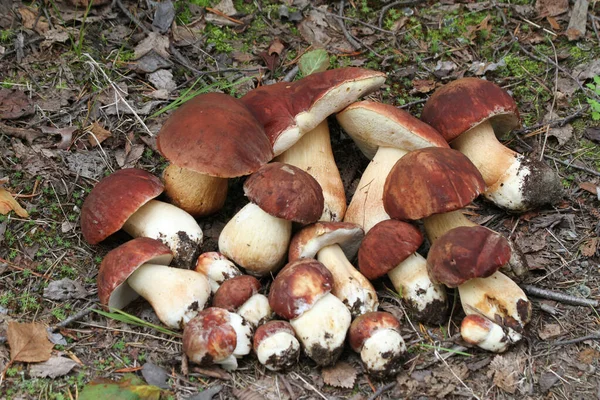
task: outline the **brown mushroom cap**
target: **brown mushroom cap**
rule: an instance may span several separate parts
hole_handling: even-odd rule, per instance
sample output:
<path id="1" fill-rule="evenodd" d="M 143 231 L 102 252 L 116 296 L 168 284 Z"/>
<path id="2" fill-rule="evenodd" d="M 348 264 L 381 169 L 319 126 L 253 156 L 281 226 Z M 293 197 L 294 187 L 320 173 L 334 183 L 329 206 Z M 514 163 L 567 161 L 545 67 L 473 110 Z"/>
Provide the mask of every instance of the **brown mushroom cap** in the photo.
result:
<path id="1" fill-rule="evenodd" d="M 411 224 L 404 222 L 390 219 L 379 222 L 366 234 L 360 247 L 358 253 L 358 264 L 360 272 L 366 277 L 371 280 L 379 278 L 395 268 L 403 261 L 416 251 L 422 243 L 424 239 L 419 229 Z"/>
<path id="2" fill-rule="evenodd" d="M 434 214 L 444 213 L 457 210 L 466 206 L 485 189 L 485 183 L 480 173 L 470 160 L 459 151 L 447 148 L 430 147 L 410 152 L 401 158 L 394 166 L 387 177 L 384 189 L 383 201 L 385 210 L 391 218 L 403 220 L 415 220 L 424 218 Z"/>
<path id="3" fill-rule="evenodd" d="M 449 287 L 456 287 L 473 278 L 485 278 L 490 276 L 509 261 L 511 253 L 508 241 L 500 234 L 482 226 L 453 228 L 434 242 L 430 249 L 427 260 L 428 273 L 433 281 L 441 283 Z"/>
<path id="4" fill-rule="evenodd" d="M 275 321 L 270 321 L 262 325 L 257 328 L 254 334 L 253 341 L 253 348 L 255 353 L 262 342 L 262 341 L 276 333 L 283 332 L 289 333 L 290 335 L 295 336 L 295 332 L 293 328 L 289 322 L 280 320 L 273 320 Z"/>
<path id="5" fill-rule="evenodd" d="M 261 285 L 259 281 L 255 277 L 248 275 L 240 275 L 224 281 L 214 295 L 212 302 L 213 306 L 225 309 L 231 312 L 235 312 L 252 296 L 259 292 Z"/>
<path id="6" fill-rule="evenodd" d="M 379 147 L 391 147 L 410 151 L 426 147 L 449 147 L 445 139 L 432 127 L 403 110 L 391 105 L 372 101 L 362 101 L 351 104 L 335 116 L 342 127 L 352 138 L 364 154 L 369 158 L 373 158 Z"/>
<path id="7" fill-rule="evenodd" d="M 200 364 L 207 364 L 221 361 L 232 355 L 237 345 L 237 334 L 230 322 L 229 312 L 223 309 L 211 307 L 203 310 L 195 317 L 186 324 L 183 334 L 183 349 L 185 353 L 191 361 Z"/>
<path id="8" fill-rule="evenodd" d="M 391 314 L 387 312 L 368 312 L 370 313 L 363 314 L 355 318 L 350 327 L 348 335 L 349 343 L 351 347 L 356 353 L 361 351 L 365 341 L 373 335 L 378 329 L 392 329 L 400 332 L 400 324 L 396 318 Z"/>
<path id="9" fill-rule="evenodd" d="M 209 93 L 199 95 L 186 102 L 170 115 L 157 136 L 157 145 L 159 152 L 173 164 L 199 173 L 222 178 L 236 177 L 250 174 L 273 158 L 271 146 L 262 125 L 241 101 L 231 96 L 220 93 Z"/>
<path id="10" fill-rule="evenodd" d="M 324 206 L 324 199 L 322 189 L 318 182 L 309 174 L 301 169 L 291 165 L 277 162 L 273 162 L 262 167 L 248 178 L 244 184 L 244 193 L 250 200 L 270 215 L 287 220 L 307 224 L 317 221 L 321 217 Z"/>
<path id="11" fill-rule="evenodd" d="M 450 142 L 464 132 L 487 120 L 491 123 L 497 135 L 502 135 L 520 126 L 520 118 L 516 103 L 508 93 L 494 83 L 478 78 L 462 78 L 447 84 L 434 92 L 425 105 L 421 115 L 421 119 L 439 131 L 446 140 Z"/>
<path id="12" fill-rule="evenodd" d="M 296 132 L 291 135 L 299 138 L 304 133 L 313 129 L 328 116 L 342 109 L 353 102 L 358 98 L 375 90 L 381 86 L 385 80 L 385 73 L 359 68 L 350 67 L 330 70 L 312 74 L 292 83 L 283 82 L 257 88 L 248 93 L 240 99 L 254 114 L 265 128 L 266 133 L 274 148 L 278 148 L 278 141 L 285 137 L 292 131 L 301 129 L 306 132 Z"/>
<path id="13" fill-rule="evenodd" d="M 288 320 L 295 319 L 311 308 L 313 304 L 325 295 L 330 292 L 333 286 L 333 277 L 330 271 L 321 263 L 314 259 L 305 258 L 296 260 L 287 264 L 277 275 L 271 286 L 269 296 L 269 304 L 273 311 L 280 316 Z"/>
<path id="14" fill-rule="evenodd" d="M 324 247 L 335 244 L 339 245 L 348 259 L 352 260 L 356 254 L 364 235 L 363 229 L 358 225 L 353 223 L 339 222 L 326 222 L 320 221 L 306 227 L 297 232 L 290 242 L 288 256 L 289 262 L 299 258 L 315 258 L 316 254 Z"/>
<path id="15" fill-rule="evenodd" d="M 129 217 L 145 204 L 162 193 L 164 187 L 159 178 L 146 171 L 139 169 L 131 168 L 116 171 L 98 182 L 85 199 L 81 211 L 81 225 L 82 233 L 86 241 L 91 244 L 96 244 L 102 241 L 112 234 L 121 229 Z"/>
<path id="16" fill-rule="evenodd" d="M 173 257 L 171 250 L 158 240 L 142 237 L 127 242 L 107 253 L 100 265 L 97 280 L 98 295 L 101 304 L 108 309 L 116 308 L 120 309 L 126 306 L 130 302 L 138 296 L 129 286 L 126 281 L 133 272 L 142 265 L 146 263 L 153 263 L 167 265 L 170 263 Z"/>

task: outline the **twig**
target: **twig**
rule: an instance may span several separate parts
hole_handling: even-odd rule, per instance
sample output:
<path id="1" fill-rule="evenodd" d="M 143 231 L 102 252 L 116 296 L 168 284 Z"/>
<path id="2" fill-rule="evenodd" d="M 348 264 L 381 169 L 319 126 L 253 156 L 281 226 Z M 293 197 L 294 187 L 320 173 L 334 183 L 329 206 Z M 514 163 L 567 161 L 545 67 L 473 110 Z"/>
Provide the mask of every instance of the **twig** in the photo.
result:
<path id="1" fill-rule="evenodd" d="M 597 17 L 590 13 L 588 13 L 588 17 L 592 26 L 596 37 L 598 42 L 600 43 L 600 37 L 597 26 L 596 25 L 596 21 L 600 20 L 600 18 Z"/>
<path id="2" fill-rule="evenodd" d="M 419 100 L 413 101 L 402 105 L 397 107 L 398 108 L 402 109 L 410 107 L 410 106 L 423 103 L 427 101 L 427 99 L 421 99 Z"/>
<path id="3" fill-rule="evenodd" d="M 343 16 L 325 11 L 319 9 L 319 13 L 320 11 L 326 15 L 333 16 L 348 21 L 363 25 L 372 29 L 383 33 L 392 35 L 396 35 L 396 32 L 384 29 L 375 25 L 373 25 L 355 18 L 347 17 L 348 16 Z"/>
<path id="4" fill-rule="evenodd" d="M 535 286 L 529 285 L 522 285 L 521 288 L 529 295 L 546 299 L 554 300 L 562 303 L 579 306 L 598 307 L 599 303 L 597 300 L 587 299 L 575 296 L 569 295 L 564 293 L 552 291 L 540 288 Z"/>
<path id="5" fill-rule="evenodd" d="M 49 328 L 49 331 L 54 332 L 62 328 L 64 328 L 73 323 L 79 320 L 87 315 L 96 309 L 95 307 L 87 307 L 87 306 L 75 314 L 69 317 L 57 324 L 52 327 Z"/>
<path id="6" fill-rule="evenodd" d="M 419 4 L 422 0 L 404 0 L 402 1 L 396 1 L 385 6 L 381 9 L 378 22 L 379 27 L 381 28 L 383 24 L 383 20 L 388 10 L 392 8 L 401 5 Z"/>
<path id="7" fill-rule="evenodd" d="M 592 334 L 585 336 L 581 337 L 567 340 L 553 342 L 552 345 L 555 346 L 560 346 L 579 343 L 588 340 L 600 340 L 600 333 L 594 333 L 596 334 Z"/>
<path id="8" fill-rule="evenodd" d="M 206 7 L 206 10 L 210 12 L 228 20 L 237 24 L 243 25 L 245 23 L 244 22 L 237 19 L 231 17 L 227 15 L 221 11 L 210 7 Z"/>
<path id="9" fill-rule="evenodd" d="M 17 137 L 15 138 L 24 139 L 30 146 L 34 140 L 42 136 L 42 134 L 36 130 L 30 129 L 21 128 L 13 127 L 6 125 L 0 122 L 0 134 L 5 134 L 8 136 Z"/>
<path id="10" fill-rule="evenodd" d="M 342 17 L 345 4 L 344 0 L 340 0 L 339 5 L 339 14 L 335 17 L 342 30 L 344 35 L 350 44 L 357 50 L 361 49 L 362 46 L 348 31 L 343 20 L 339 17 Z"/>
<path id="11" fill-rule="evenodd" d="M 521 130 L 512 131 L 516 134 L 523 134 L 544 127 L 548 125 L 551 127 L 557 126 L 561 127 L 565 125 L 573 120 L 578 118 L 582 116 L 588 109 L 587 105 L 582 108 L 564 118 L 560 119 L 553 120 L 545 123 L 541 123 L 520 129 Z"/>
<path id="12" fill-rule="evenodd" d="M 299 71 L 299 67 L 298 66 L 294 66 L 284 77 L 282 80 L 284 82 L 291 82 L 295 77 Z"/>
<path id="13" fill-rule="evenodd" d="M 124 14 L 144 32 L 144 33 L 149 34 L 150 30 L 143 25 L 141 21 L 130 12 L 124 5 L 121 0 L 114 0 L 114 1 Z"/>
<path id="14" fill-rule="evenodd" d="M 391 382 L 382 386 L 369 397 L 368 400 L 374 400 L 385 392 L 395 387 L 396 386 L 396 382 Z"/>

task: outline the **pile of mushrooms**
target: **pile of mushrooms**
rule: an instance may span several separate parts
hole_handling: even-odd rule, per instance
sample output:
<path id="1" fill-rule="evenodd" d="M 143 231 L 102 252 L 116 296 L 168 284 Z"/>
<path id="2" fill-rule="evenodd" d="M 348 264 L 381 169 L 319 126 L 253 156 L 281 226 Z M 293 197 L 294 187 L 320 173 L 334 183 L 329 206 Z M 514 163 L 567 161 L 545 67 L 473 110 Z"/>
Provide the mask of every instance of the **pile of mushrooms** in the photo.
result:
<path id="1" fill-rule="evenodd" d="M 462 305 L 460 332 L 465 344 L 500 353 L 522 338 L 531 317 L 531 303 L 511 277 L 523 276 L 527 269 L 518 247 L 498 233 L 473 223 L 460 211 L 481 194 L 506 210 L 521 211 L 556 202 L 560 197 L 560 181 L 550 167 L 506 149 L 495 137 L 520 126 L 518 108 L 507 92 L 490 82 L 473 78 L 460 79 L 438 89 L 426 103 L 420 120 L 397 108 L 371 100 L 357 101 L 383 86 L 385 74 L 358 68 L 345 68 L 312 74 L 295 82 L 258 87 L 239 99 L 220 93 L 199 94 L 171 114 L 157 137 L 158 150 L 170 163 L 160 178 L 140 169 L 119 170 L 98 182 L 86 199 L 81 210 L 81 229 L 86 242 L 95 245 L 122 229 L 133 238 L 108 252 L 100 264 L 97 280 L 100 303 L 108 310 L 123 309 L 140 296 L 149 302 L 161 322 L 172 329 L 183 329 L 183 351 L 192 363 L 217 364 L 228 370 L 237 369 L 239 360 L 251 353 L 269 371 L 293 368 L 304 354 L 319 366 L 334 365 L 347 345 L 359 355 L 365 371 L 376 378 L 387 378 L 402 371 L 406 347 L 401 320 L 381 310 L 378 295 L 390 283 L 404 303 L 406 316 L 431 326 L 449 323 L 448 293 L 455 287 Z M 370 161 L 349 204 L 331 147 L 327 118 L 332 115 Z M 221 230 L 217 249 L 204 249 L 199 221 L 220 210 L 227 198 L 227 178 L 246 177 L 243 186 L 248 203 L 236 205 L 237 212 Z M 421 250 L 426 239 L 430 246 L 428 255 Z"/>

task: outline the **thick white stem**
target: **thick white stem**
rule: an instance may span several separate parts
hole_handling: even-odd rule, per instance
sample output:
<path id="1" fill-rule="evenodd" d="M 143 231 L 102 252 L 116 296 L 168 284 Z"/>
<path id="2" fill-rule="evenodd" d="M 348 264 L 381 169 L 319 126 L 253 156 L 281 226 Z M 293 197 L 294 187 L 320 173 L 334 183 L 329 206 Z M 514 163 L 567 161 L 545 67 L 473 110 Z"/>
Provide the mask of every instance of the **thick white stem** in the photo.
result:
<path id="1" fill-rule="evenodd" d="M 399 332 L 393 329 L 380 329 L 374 333 L 371 337 L 366 340 L 360 353 L 362 362 L 369 373 L 376 376 L 383 376 L 392 375 L 401 368 L 401 358 L 407 349 L 405 343 Z"/>
<path id="2" fill-rule="evenodd" d="M 366 234 L 374 225 L 383 220 L 389 219 L 389 215 L 385 211 L 383 204 L 383 192 L 386 179 L 390 171 L 397 161 L 408 152 L 404 150 L 390 147 L 380 147 L 375 155 L 363 173 L 346 213 L 344 221 L 355 223 L 363 227 Z"/>
<path id="3" fill-rule="evenodd" d="M 433 283 L 428 275 L 426 259 L 417 253 L 414 253 L 387 274 L 396 290 L 408 304 L 416 315 L 418 320 L 434 324 L 442 323 L 448 307 L 446 292 L 443 285 Z"/>
<path id="4" fill-rule="evenodd" d="M 291 236 L 292 222 L 272 216 L 253 203 L 249 203 L 240 210 L 224 227 L 219 237 L 219 251 L 245 269 L 247 273 L 254 275 L 261 276 L 274 272 L 284 264 Z"/>
<path id="5" fill-rule="evenodd" d="M 263 340 L 258 347 L 256 351 L 257 357 L 260 363 L 264 365 L 268 370 L 276 371 L 290 367 L 296 363 L 298 359 L 300 348 L 300 344 L 294 335 L 287 332 L 278 332 Z"/>
<path id="6" fill-rule="evenodd" d="M 322 188 L 324 199 L 324 210 L 320 220 L 325 221 L 341 221 L 345 215 L 346 209 L 346 200 L 344 186 L 332 152 L 329 129 L 326 119 L 314 129 L 308 132 L 301 138 L 290 148 L 277 157 L 276 161 L 293 165 L 305 171 L 315 178 Z"/>
<path id="7" fill-rule="evenodd" d="M 372 311 L 376 311 L 379 303 L 376 292 L 369 280 L 362 275 L 349 261 L 339 245 L 336 244 L 323 247 L 317 254 L 317 259 L 332 273 L 334 280 L 334 287 L 331 293 L 342 301 L 349 309 L 353 317 Z"/>
<path id="8" fill-rule="evenodd" d="M 463 226 L 477 226 L 479 225 L 471 221 L 463 215 L 461 211 L 455 211 L 441 214 L 436 214 L 423 219 L 424 228 L 429 239 L 432 243 L 447 232 L 452 229 Z"/>
<path id="9" fill-rule="evenodd" d="M 320 366 L 333 365 L 343 350 L 346 334 L 350 326 L 351 320 L 351 314 L 344 304 L 336 297 L 332 293 L 328 293 L 318 300 L 310 309 L 306 311 L 300 316 L 290 322 L 304 348 L 305 353 Z"/>
<path id="10" fill-rule="evenodd" d="M 127 281 L 130 287 L 150 303 L 159 319 L 170 328 L 179 329 L 203 309 L 210 294 L 210 288 L 207 278 L 203 275 L 194 271 L 153 264 L 144 264 L 131 274 Z"/>
<path id="11" fill-rule="evenodd" d="M 129 217 L 122 229 L 134 238 L 141 237 L 146 237 L 159 240 L 168 246 L 174 253 L 174 265 L 189 267 L 198 255 L 203 239 L 203 232 L 194 218 L 183 210 L 171 204 L 155 200 L 150 200 Z"/>
<path id="12" fill-rule="evenodd" d="M 273 312 L 269 304 L 268 299 L 265 295 L 257 293 L 249 298 L 237 311 L 236 313 L 243 317 L 253 328 L 255 328 L 273 318 Z"/>
<path id="13" fill-rule="evenodd" d="M 480 314 L 495 322 L 500 323 L 504 326 L 519 332 L 529 321 L 531 317 L 531 305 L 522 289 L 512 280 L 500 272 L 497 272 L 489 277 L 472 279 L 461 285 L 458 288 L 461 301 L 465 314 Z"/>

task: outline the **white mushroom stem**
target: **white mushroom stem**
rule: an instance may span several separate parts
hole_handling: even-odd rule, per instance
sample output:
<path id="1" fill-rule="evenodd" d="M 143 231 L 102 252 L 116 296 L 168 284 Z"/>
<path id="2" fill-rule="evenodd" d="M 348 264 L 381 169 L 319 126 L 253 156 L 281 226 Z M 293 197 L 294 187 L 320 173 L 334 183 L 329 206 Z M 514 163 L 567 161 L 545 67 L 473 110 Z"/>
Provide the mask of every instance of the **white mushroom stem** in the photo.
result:
<path id="1" fill-rule="evenodd" d="M 457 287 L 464 312 L 468 315 L 473 314 L 479 314 L 484 316 L 493 321 L 502 321 L 502 325 L 510 329 L 517 331 L 521 330 L 529 321 L 531 316 L 531 305 L 522 289 L 512 280 L 500 272 L 497 272 L 486 278 L 474 278 Z"/>
<path id="2" fill-rule="evenodd" d="M 225 280 L 241 275 L 241 271 L 236 267 L 234 263 L 229 260 L 225 257 L 215 252 L 210 252 L 201 254 L 196 265 L 196 271 L 207 276 L 211 289 L 212 294 L 214 294 Z"/>
<path id="3" fill-rule="evenodd" d="M 383 204 L 383 193 L 386 179 L 394 164 L 408 152 L 405 150 L 389 147 L 379 147 L 374 157 L 364 171 L 344 217 L 344 222 L 351 222 L 362 226 L 366 234 L 374 225 L 381 221 L 389 219 L 389 215 L 385 211 Z"/>
<path id="4" fill-rule="evenodd" d="M 386 328 L 377 330 L 370 338 L 366 339 L 360 352 L 361 359 L 369 373 L 373 374 L 384 373 L 390 369 L 394 369 L 394 364 L 398 363 L 399 359 L 406 350 L 406 346 L 402 337 L 398 331 L 393 329 Z"/>
<path id="5" fill-rule="evenodd" d="M 127 280 L 130 287 L 150 303 L 159 319 L 170 328 L 178 329 L 184 325 L 203 309 L 210 294 L 210 286 L 205 276 L 194 271 L 153 264 L 144 264 L 132 273 Z"/>
<path id="6" fill-rule="evenodd" d="M 165 244 L 173 251 L 174 257 L 174 264 L 184 266 L 189 266 L 198 254 L 203 238 L 203 233 L 200 227 L 194 218 L 185 211 L 171 204 L 155 200 L 151 200 L 136 211 L 125 223 L 122 229 L 134 238 L 141 237 L 146 237 L 159 240 Z"/>
<path id="7" fill-rule="evenodd" d="M 344 304 L 336 297 L 332 293 L 327 293 L 313 304 L 311 308 L 295 319 L 291 320 L 290 323 L 294 329 L 298 338 L 302 344 L 307 355 L 317 363 L 322 366 L 329 365 L 333 365 L 343 350 L 346 334 L 350 326 L 351 320 L 351 314 Z"/>
<path id="8" fill-rule="evenodd" d="M 223 360 L 216 362 L 216 363 L 221 365 L 225 370 L 231 371 L 237 369 L 238 364 L 237 359 L 249 354 L 252 348 L 251 340 L 252 336 L 252 328 L 242 317 L 235 313 L 230 312 L 229 315 L 230 319 L 229 323 L 233 328 L 236 333 L 236 347 L 231 355 Z"/>
<path id="9" fill-rule="evenodd" d="M 376 311 L 379 304 L 376 292 L 369 280 L 360 273 L 348 260 L 345 254 L 339 245 L 336 244 L 323 247 L 317 254 L 317 259 L 332 273 L 334 280 L 334 286 L 332 290 L 332 294 L 342 301 L 349 309 L 353 317 L 372 311 Z"/>
<path id="10" fill-rule="evenodd" d="M 332 152 L 329 129 L 326 119 L 315 128 L 304 135 L 290 148 L 277 157 L 275 161 L 293 165 L 305 171 L 315 178 L 320 185 L 323 191 L 324 201 L 324 209 L 320 221 L 341 221 L 345 215 L 346 209 L 346 200 L 344 186 Z"/>
<path id="11" fill-rule="evenodd" d="M 163 172 L 163 179 L 165 183 L 165 192 L 174 204 L 196 217 L 209 215 L 221 209 L 225 202 L 227 196 L 228 186 L 228 179 L 206 175 L 170 164 Z"/>
<path id="12" fill-rule="evenodd" d="M 256 351 L 257 358 L 261 364 L 265 365 L 266 368 L 273 371 L 277 371 L 283 368 L 292 366 L 297 361 L 300 349 L 300 344 L 294 335 L 285 331 L 275 333 L 261 342 Z"/>
<path id="13" fill-rule="evenodd" d="M 236 313 L 242 317 L 254 328 L 258 327 L 261 324 L 273 318 L 273 312 L 268 302 L 268 298 L 264 295 L 257 293 L 250 297 L 236 312 Z"/>
<path id="14" fill-rule="evenodd" d="M 506 351 L 512 343 L 519 340 L 523 337 L 515 332 L 516 336 L 511 339 L 501 327 L 488 319 L 474 314 L 466 315 L 461 324 L 461 337 L 467 342 L 488 351 L 499 353 Z"/>
<path id="15" fill-rule="evenodd" d="M 387 273 L 395 289 L 420 317 L 425 320 L 438 320 L 434 314 L 444 314 L 447 304 L 447 298 L 445 289 L 443 285 L 433 283 L 428 275 L 426 259 L 419 254 L 415 252 L 392 270 Z"/>
<path id="16" fill-rule="evenodd" d="M 248 274 L 262 276 L 275 271 L 282 266 L 285 260 L 291 236 L 292 222 L 272 216 L 253 203 L 249 203 L 240 210 L 224 227 L 219 237 L 219 251 L 245 269 Z"/>

